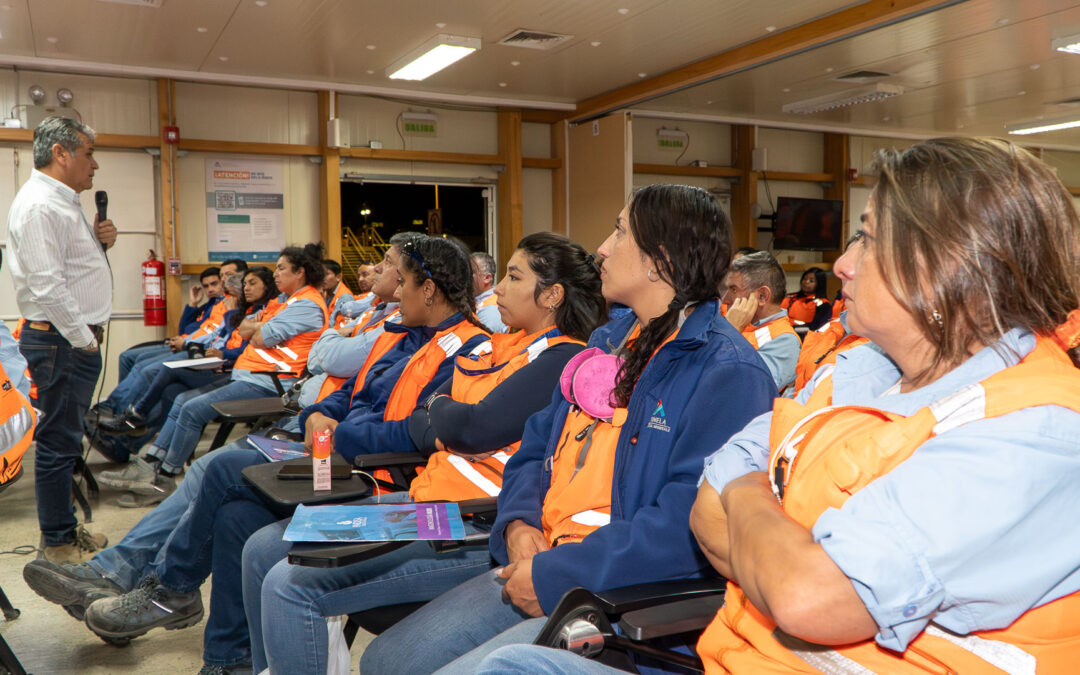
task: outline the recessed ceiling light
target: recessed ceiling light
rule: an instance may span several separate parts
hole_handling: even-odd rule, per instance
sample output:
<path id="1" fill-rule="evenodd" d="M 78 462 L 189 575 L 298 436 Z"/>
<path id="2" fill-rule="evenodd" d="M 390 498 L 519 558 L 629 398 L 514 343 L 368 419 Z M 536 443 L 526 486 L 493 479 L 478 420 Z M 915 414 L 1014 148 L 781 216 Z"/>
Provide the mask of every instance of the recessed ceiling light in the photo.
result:
<path id="1" fill-rule="evenodd" d="M 706 105 L 712 105 L 714 101 L 710 100 L 705 101 Z"/>
<path id="2" fill-rule="evenodd" d="M 1000 25 L 1007 25 L 1010 21 L 1010 20 L 1006 18 L 1002 18 L 996 22 Z"/>
<path id="3" fill-rule="evenodd" d="M 886 116 L 882 118 L 883 123 L 884 122 L 887 122 L 891 120 L 891 118 L 890 116 Z"/>
<path id="4" fill-rule="evenodd" d="M 830 73 L 834 71 L 834 68 L 832 67 L 827 67 L 825 70 L 826 73 Z"/>
<path id="5" fill-rule="evenodd" d="M 56 44 L 58 42 L 58 38 L 53 36 L 48 36 L 50 37 L 46 37 L 46 41 L 52 44 Z"/>
<path id="6" fill-rule="evenodd" d="M 1020 90 L 1022 91 L 1017 92 L 1017 96 L 1022 96 L 1026 95 L 1026 91 L 1024 90 Z"/>
<path id="7" fill-rule="evenodd" d="M 366 72 L 367 74 L 371 75 L 375 73 L 375 70 L 369 69 L 367 69 Z"/>
<path id="8" fill-rule="evenodd" d="M 626 15 L 631 11 L 627 8 L 618 8 L 617 12 L 622 15 Z"/>
<path id="9" fill-rule="evenodd" d="M 367 46 L 366 44 L 366 49 L 370 50 L 374 50 L 377 48 L 376 45 L 372 44 L 368 44 Z"/>
<path id="10" fill-rule="evenodd" d="M 599 41 L 593 41 L 589 44 L 593 47 L 597 47 L 601 45 L 602 43 Z"/>
<path id="11" fill-rule="evenodd" d="M 499 82 L 498 85 L 500 87 L 506 87 L 508 83 L 504 82 Z"/>
<path id="12" fill-rule="evenodd" d="M 788 93 L 792 90 L 790 88 L 786 87 L 782 89 L 783 94 L 784 93 Z"/>
<path id="13" fill-rule="evenodd" d="M 392 79 L 422 80 L 456 62 L 481 48 L 481 40 L 477 38 L 439 34 L 424 43 L 388 68 L 386 74 Z"/>
<path id="14" fill-rule="evenodd" d="M 1080 126 L 1080 119 L 1075 117 L 1064 118 L 1056 120 L 1043 120 L 1032 122 L 1010 125 L 1005 126 L 1007 133 L 1015 135 L 1023 135 L 1047 132 L 1077 127 Z"/>
<path id="15" fill-rule="evenodd" d="M 510 62 L 512 66 L 516 67 L 520 65 L 520 61 L 515 60 Z"/>
<path id="16" fill-rule="evenodd" d="M 443 22 L 439 22 L 435 24 L 437 28 L 441 28 L 439 29 L 445 28 L 447 24 Z"/>
<path id="17" fill-rule="evenodd" d="M 647 73 L 643 72 L 640 72 L 636 75 L 640 78 L 643 78 L 647 77 Z"/>
<path id="18" fill-rule="evenodd" d="M 774 25 L 770 25 L 765 27 L 765 31 L 770 33 L 776 31 L 777 27 Z"/>
<path id="19" fill-rule="evenodd" d="M 200 26 L 196 28 L 196 31 L 200 33 L 207 33 L 209 28 Z"/>
<path id="20" fill-rule="evenodd" d="M 227 56 L 220 56 L 218 57 L 220 61 L 225 62 L 229 60 L 229 57 Z"/>
<path id="21" fill-rule="evenodd" d="M 264 7 L 268 4 L 267 0 L 255 0 L 255 5 L 259 7 Z"/>

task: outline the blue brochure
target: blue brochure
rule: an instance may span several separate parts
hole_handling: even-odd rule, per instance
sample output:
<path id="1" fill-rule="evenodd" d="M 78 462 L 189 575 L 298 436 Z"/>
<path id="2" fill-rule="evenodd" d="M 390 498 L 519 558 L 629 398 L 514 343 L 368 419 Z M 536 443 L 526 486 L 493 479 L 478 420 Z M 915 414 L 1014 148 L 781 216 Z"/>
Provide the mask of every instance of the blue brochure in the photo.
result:
<path id="1" fill-rule="evenodd" d="M 306 457 L 310 455 L 302 442 L 274 439 L 249 433 L 247 440 L 250 445 L 256 449 L 265 457 L 272 462 Z"/>
<path id="2" fill-rule="evenodd" d="M 413 540 L 449 540 L 464 539 L 465 531 L 458 505 L 452 502 L 429 502 L 423 503 L 370 504 L 358 505 L 298 506 L 283 536 L 283 540 L 295 542 L 347 542 Z"/>

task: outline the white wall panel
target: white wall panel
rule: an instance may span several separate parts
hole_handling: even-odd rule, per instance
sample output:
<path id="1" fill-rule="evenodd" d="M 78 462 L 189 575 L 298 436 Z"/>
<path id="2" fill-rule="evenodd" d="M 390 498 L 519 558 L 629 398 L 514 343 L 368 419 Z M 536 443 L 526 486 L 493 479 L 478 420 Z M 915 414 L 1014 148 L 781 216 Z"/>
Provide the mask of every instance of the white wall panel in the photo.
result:
<path id="1" fill-rule="evenodd" d="M 316 93 L 178 82 L 175 88 L 175 101 L 176 117 L 182 138 L 204 139 L 245 142 L 318 144 L 317 115 L 317 98 Z"/>
<path id="2" fill-rule="evenodd" d="M 523 236 L 531 233 L 552 231 L 552 171 L 545 169 L 533 169 L 525 168 L 522 175 L 523 212 L 522 221 L 522 232 Z"/>
<path id="3" fill-rule="evenodd" d="M 816 173 L 823 171 L 824 137 L 822 133 L 758 127 L 756 147 L 767 147 L 767 170 Z"/>
<path id="4" fill-rule="evenodd" d="M 551 158 L 551 125 L 543 123 L 522 123 L 522 153 L 524 157 L 532 157 Z"/>
<path id="5" fill-rule="evenodd" d="M 675 149 L 660 148 L 657 141 L 657 132 L 660 128 L 679 129 L 689 134 L 689 142 L 685 153 L 679 161 L 679 165 L 687 165 L 696 160 L 704 160 L 711 166 L 731 166 L 731 126 L 727 124 L 658 119 L 639 116 L 634 116 L 634 150 L 633 161 L 637 163 L 674 164 L 682 151 Z"/>
<path id="6" fill-rule="evenodd" d="M 477 112 L 432 108 L 360 96 L 342 95 L 337 97 L 337 116 L 342 119 L 343 134 L 347 132 L 350 147 L 366 147 L 370 140 L 380 141 L 385 149 L 399 149 L 486 154 L 496 154 L 498 150 L 497 125 L 497 114 L 493 112 Z M 398 115 L 409 110 L 417 112 L 431 112 L 437 116 L 437 135 L 433 137 L 399 136 Z"/>

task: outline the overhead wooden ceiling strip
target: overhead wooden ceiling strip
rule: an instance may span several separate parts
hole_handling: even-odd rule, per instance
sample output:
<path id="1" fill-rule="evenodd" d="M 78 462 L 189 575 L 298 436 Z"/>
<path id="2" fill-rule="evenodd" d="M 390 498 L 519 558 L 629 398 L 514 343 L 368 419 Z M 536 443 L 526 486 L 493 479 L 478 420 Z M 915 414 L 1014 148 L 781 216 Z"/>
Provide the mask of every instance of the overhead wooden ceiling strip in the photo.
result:
<path id="1" fill-rule="evenodd" d="M 863 3 L 743 45 L 648 79 L 582 101 L 568 118 L 573 122 L 579 122 L 714 79 L 735 73 L 866 32 L 966 1 L 962 0 L 869 0 Z"/>

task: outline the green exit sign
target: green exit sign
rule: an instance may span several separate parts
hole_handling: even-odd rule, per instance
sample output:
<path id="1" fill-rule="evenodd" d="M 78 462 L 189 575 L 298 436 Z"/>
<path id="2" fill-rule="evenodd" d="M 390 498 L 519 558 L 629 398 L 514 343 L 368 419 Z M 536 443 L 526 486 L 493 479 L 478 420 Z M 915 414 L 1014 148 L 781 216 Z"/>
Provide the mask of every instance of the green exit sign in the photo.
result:
<path id="1" fill-rule="evenodd" d="M 662 149 L 683 149 L 685 146 L 684 140 L 680 138 L 662 137 L 658 139 L 658 146 Z"/>
<path id="2" fill-rule="evenodd" d="M 437 132 L 437 126 L 435 122 L 431 121 L 414 121 L 406 120 L 403 125 L 405 134 L 412 136 L 435 136 Z"/>

